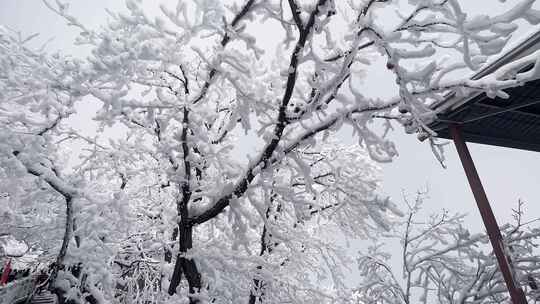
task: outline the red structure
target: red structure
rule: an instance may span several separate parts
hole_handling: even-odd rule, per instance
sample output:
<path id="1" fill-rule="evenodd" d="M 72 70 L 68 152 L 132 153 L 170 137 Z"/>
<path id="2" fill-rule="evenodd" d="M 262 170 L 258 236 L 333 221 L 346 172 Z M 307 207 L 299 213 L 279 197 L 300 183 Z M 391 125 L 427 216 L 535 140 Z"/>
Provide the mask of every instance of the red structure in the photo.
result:
<path id="1" fill-rule="evenodd" d="M 524 292 L 514 280 L 514 273 L 510 263 L 509 258 L 506 254 L 507 251 L 498 225 L 495 217 L 493 213 L 486 194 L 469 151 L 460 131 L 459 127 L 454 124 L 449 127 L 459 156 L 475 199 L 492 246 L 498 262 L 499 266 L 512 300 L 513 304 L 525 304 L 527 301 Z"/>
<path id="2" fill-rule="evenodd" d="M 497 223 L 466 143 L 471 142 L 540 152 L 540 79 L 530 80 L 526 85 L 505 90 L 511 97 L 506 99 L 499 98 L 491 99 L 484 94 L 474 93 L 467 97 L 461 99 L 454 93 L 449 94 L 443 101 L 432 106 L 433 110 L 439 113 L 438 118 L 428 126 L 437 133 L 439 137 L 453 140 L 455 145 L 486 229 L 501 272 L 509 292 L 513 304 L 523 304 L 527 302 L 524 292 L 516 281 L 510 260 Z M 528 37 L 490 65 L 473 76 L 472 79 L 479 79 L 494 72 L 501 67 L 513 61 L 540 49 L 540 30 Z M 522 70 L 526 70 L 533 67 L 526 67 Z"/>
<path id="3" fill-rule="evenodd" d="M 8 282 L 8 278 L 11 271 L 11 259 L 9 259 L 3 268 L 3 272 L 1 277 L 0 278 L 0 286 L 4 285 Z"/>

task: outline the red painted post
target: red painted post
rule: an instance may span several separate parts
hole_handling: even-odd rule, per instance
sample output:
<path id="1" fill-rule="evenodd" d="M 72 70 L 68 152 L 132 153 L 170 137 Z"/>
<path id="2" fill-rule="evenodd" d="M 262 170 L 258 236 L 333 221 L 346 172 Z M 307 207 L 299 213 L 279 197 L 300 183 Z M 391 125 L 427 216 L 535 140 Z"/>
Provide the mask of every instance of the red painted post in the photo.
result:
<path id="1" fill-rule="evenodd" d="M 515 281 L 513 276 L 508 257 L 505 253 L 505 245 L 498 225 L 489 203 L 488 199 L 466 144 L 461 134 L 459 127 L 455 125 L 450 125 L 449 129 L 468 180 L 490 240 L 492 246 L 498 262 L 499 268 L 502 274 L 512 300 L 512 304 L 526 304 L 527 301 L 523 291 Z"/>
<path id="2" fill-rule="evenodd" d="M 0 286 L 7 284 L 9 275 L 11 270 L 11 259 L 9 259 L 4 265 L 2 274 L 0 278 Z"/>

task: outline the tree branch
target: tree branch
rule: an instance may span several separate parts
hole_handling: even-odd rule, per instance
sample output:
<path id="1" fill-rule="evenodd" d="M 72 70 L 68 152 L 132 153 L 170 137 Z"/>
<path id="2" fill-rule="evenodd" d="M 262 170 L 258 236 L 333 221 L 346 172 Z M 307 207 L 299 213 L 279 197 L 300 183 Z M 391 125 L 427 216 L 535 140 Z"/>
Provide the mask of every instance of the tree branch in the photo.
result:
<path id="1" fill-rule="evenodd" d="M 198 96 L 193 99 L 192 104 L 196 104 L 202 100 L 206 95 L 208 91 L 213 79 L 217 73 L 217 68 L 212 68 L 208 74 L 208 78 L 203 85 L 201 90 Z M 248 0 L 245 4 L 241 10 L 234 18 L 230 25 L 230 27 L 234 29 L 241 19 L 246 16 L 255 3 L 255 0 Z M 227 45 L 230 40 L 230 35 L 226 32 L 223 37 L 220 43 L 223 48 Z"/>
<path id="2" fill-rule="evenodd" d="M 304 30 L 300 34 L 299 38 L 292 54 L 289 66 L 289 72 L 284 95 L 279 110 L 276 125 L 273 132 L 273 138 L 264 149 L 263 152 L 255 163 L 249 167 L 245 175 L 237 184 L 231 192 L 223 196 L 219 199 L 208 209 L 199 215 L 194 216 L 191 221 L 196 224 L 201 224 L 213 218 L 219 214 L 229 205 L 230 201 L 233 197 L 241 197 L 247 190 L 249 185 L 256 176 L 255 169 L 260 166 L 263 170 L 267 167 L 273 154 L 281 140 L 285 128 L 287 124 L 286 115 L 286 110 L 292 95 L 296 83 L 299 58 L 309 35 L 315 23 L 316 17 L 319 13 L 319 7 L 325 4 L 328 0 L 319 0 L 314 11 L 312 12 Z"/>

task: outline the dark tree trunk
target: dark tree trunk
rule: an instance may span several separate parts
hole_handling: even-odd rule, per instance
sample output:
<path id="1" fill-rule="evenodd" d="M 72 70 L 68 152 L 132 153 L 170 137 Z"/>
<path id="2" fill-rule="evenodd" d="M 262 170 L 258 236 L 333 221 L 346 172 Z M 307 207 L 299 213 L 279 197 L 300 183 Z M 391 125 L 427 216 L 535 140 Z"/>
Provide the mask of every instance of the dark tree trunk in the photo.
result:
<path id="1" fill-rule="evenodd" d="M 186 252 L 193 247 L 193 227 L 189 224 L 179 224 L 179 253 L 177 257 L 168 292 L 171 296 L 176 293 L 176 289 L 180 283 L 183 274 L 184 275 L 188 283 L 190 294 L 198 293 L 202 286 L 201 275 L 194 260 L 190 258 L 185 257 Z M 190 296 L 190 303 L 193 304 L 199 303 L 198 299 Z"/>
<path id="2" fill-rule="evenodd" d="M 172 252 L 170 249 L 166 249 L 165 252 L 164 259 L 165 257 L 165 262 L 170 263 L 172 262 Z M 176 241 L 176 240 L 178 236 L 178 227 L 175 227 L 172 234 L 171 239 L 171 241 Z M 170 248 L 174 248 L 174 246 Z"/>
<path id="3" fill-rule="evenodd" d="M 251 289 L 248 303 L 251 304 L 262 303 L 262 299 L 264 295 L 264 282 L 256 278 L 252 279 L 253 287 L 253 291 Z M 267 230 L 266 225 L 264 225 L 261 237 L 261 250 L 259 255 L 261 256 L 269 249 L 267 243 Z M 257 270 L 262 270 L 262 265 L 256 266 Z M 268 215 L 268 209 L 267 211 L 267 217 Z"/>
<path id="4" fill-rule="evenodd" d="M 70 195 L 64 195 L 66 203 L 66 220 L 64 233 L 62 242 L 61 247 L 53 267 L 50 279 L 49 286 L 51 290 L 56 287 L 56 283 L 58 272 L 64 265 L 64 260 L 67 253 L 68 246 L 72 236 L 73 230 L 73 197 Z"/>
<path id="5" fill-rule="evenodd" d="M 183 121 L 184 125 L 181 136 L 184 168 L 184 180 L 181 186 L 181 199 L 177 199 L 177 212 L 181 219 L 178 225 L 179 247 L 179 252 L 176 261 L 175 266 L 169 287 L 168 292 L 171 295 L 175 294 L 183 274 L 188 282 L 189 294 L 195 294 L 199 292 L 202 286 L 201 279 L 201 275 L 194 260 L 185 256 L 188 251 L 193 248 L 193 223 L 189 219 L 188 205 L 191 199 L 192 191 L 190 183 L 191 177 L 191 170 L 192 166 L 189 159 L 190 151 L 188 144 L 189 118 L 189 111 L 187 107 L 184 107 L 184 116 Z M 191 304 L 199 303 L 198 299 L 190 295 L 189 298 Z"/>
<path id="6" fill-rule="evenodd" d="M 262 303 L 263 298 L 264 296 L 265 282 L 256 278 L 252 279 L 253 286 L 253 290 L 250 291 L 250 295 L 249 297 L 248 304 Z M 272 235 L 268 231 L 266 223 L 262 230 L 260 243 L 261 247 L 259 256 L 262 256 L 266 253 L 271 254 L 273 247 L 278 245 L 272 241 Z M 272 192 L 270 199 L 270 206 L 266 210 L 265 215 L 267 222 L 270 218 L 270 212 L 275 199 L 275 194 Z M 281 204 L 278 204 L 276 211 L 279 213 L 281 210 Z M 260 265 L 255 268 L 258 270 L 262 270 L 262 266 Z M 273 216 L 275 221 L 277 218 L 277 214 Z"/>

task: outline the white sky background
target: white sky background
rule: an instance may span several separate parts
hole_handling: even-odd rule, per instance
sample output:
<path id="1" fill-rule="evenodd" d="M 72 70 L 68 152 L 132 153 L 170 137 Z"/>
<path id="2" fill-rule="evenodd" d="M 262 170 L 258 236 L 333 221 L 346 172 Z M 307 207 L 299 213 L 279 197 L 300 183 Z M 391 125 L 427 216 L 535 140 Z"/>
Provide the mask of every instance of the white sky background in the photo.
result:
<path id="1" fill-rule="evenodd" d="M 480 216 L 453 144 L 447 146 L 446 153 L 448 169 L 443 169 L 434 157 L 428 144 L 419 142 L 414 135 L 406 135 L 400 126 L 395 125 L 396 129 L 391 136 L 395 143 L 400 154 L 392 163 L 383 165 L 383 177 L 382 190 L 400 205 L 402 191 L 413 193 L 419 189 L 429 188 L 429 198 L 424 207 L 427 212 L 437 212 L 444 208 L 452 212 L 465 212 L 469 213 L 466 223 L 468 228 L 476 232 L 483 228 Z M 540 216 L 540 153 L 473 144 L 468 144 L 499 224 L 512 220 L 511 208 L 516 207 L 518 198 L 524 199 L 528 218 Z M 50 38 L 55 38 L 48 46 L 48 50 L 61 50 L 65 53 L 84 55 L 85 51 L 73 46 L 72 42 L 79 30 L 67 26 L 65 21 L 47 9 L 40 0 L 0 0 L 0 24 L 21 31 L 23 35 L 41 33 L 37 41 L 44 42 Z M 104 22 L 107 17 L 104 7 L 113 11 L 124 10 L 124 0 L 71 0 L 70 12 L 81 19 L 83 24 L 95 28 Z M 510 1 L 505 5 L 496 0 L 461 0 L 464 6 L 470 14 L 493 14 L 516 1 Z M 361 87 L 375 94 L 389 91 L 384 79 L 386 75 L 370 73 Z M 151 0 L 146 2 L 154 10 L 159 9 L 157 4 L 168 1 Z M 85 128 L 90 121 L 72 121 L 78 128 Z M 519 33 L 527 32 L 529 28 L 523 27 Z M 540 8 L 540 0 L 536 6 Z M 345 134 L 342 138 L 347 141 Z"/>

